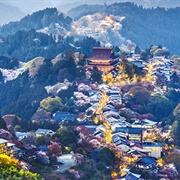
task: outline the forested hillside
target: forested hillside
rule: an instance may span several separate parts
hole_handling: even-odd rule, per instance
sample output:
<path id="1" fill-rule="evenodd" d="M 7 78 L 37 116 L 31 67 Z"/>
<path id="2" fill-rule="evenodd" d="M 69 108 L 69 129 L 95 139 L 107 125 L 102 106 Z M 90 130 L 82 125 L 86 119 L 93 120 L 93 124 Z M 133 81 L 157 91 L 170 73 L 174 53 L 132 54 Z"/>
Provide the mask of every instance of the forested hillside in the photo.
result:
<path id="1" fill-rule="evenodd" d="M 179 21 L 180 15 L 180 8 L 171 9 L 157 8 L 152 8 L 146 9 L 141 6 L 138 6 L 132 3 L 116 3 L 109 6 L 101 6 L 104 7 L 97 10 L 92 6 L 83 5 L 73 9 L 68 13 L 72 18 L 78 19 L 85 15 L 94 13 L 99 11 L 108 13 L 110 15 L 123 16 L 126 18 L 122 22 L 122 28 L 120 31 L 123 36 L 128 39 L 145 49 L 146 48 L 153 44 L 161 45 L 166 47 L 170 50 L 172 54 L 180 54 L 178 46 L 180 41 L 180 36 L 179 38 L 180 30 L 180 25 Z"/>
<path id="2" fill-rule="evenodd" d="M 18 31 L 20 30 L 24 30 L 28 31 L 32 29 L 39 30 L 54 24 L 56 23 L 60 26 L 67 30 L 71 29 L 70 28 L 70 25 L 72 21 L 72 20 L 69 16 L 65 16 L 62 12 L 60 12 L 55 8 L 46 8 L 46 9 L 35 12 L 31 15 L 28 15 L 23 18 L 19 21 L 15 22 L 10 22 L 9 24 L 5 25 L 3 25 L 0 29 L 0 35 L 1 35 L 5 36 L 9 34 L 13 34 Z"/>
<path id="3" fill-rule="evenodd" d="M 6 83 L 1 82 L 0 87 L 0 114 L 2 115 L 11 113 L 16 114 L 20 117 L 24 119 L 30 119 L 36 111 L 40 105 L 40 101 L 49 96 L 44 86 L 49 86 L 54 85 L 58 83 L 63 83 L 66 78 L 72 83 L 75 79 L 85 75 L 84 68 L 76 63 L 73 57 L 73 51 L 67 51 L 61 58 L 57 58 L 54 64 L 50 59 L 46 59 L 42 57 L 38 57 L 34 59 L 27 63 L 24 68 L 24 72 L 15 79 Z M 65 111 L 70 110 L 67 108 L 71 108 L 71 105 L 66 106 L 66 103 L 68 103 L 68 99 L 73 96 L 72 92 L 73 85 L 66 90 L 62 91 L 57 95 L 61 98 L 60 100 L 64 103 L 60 108 Z"/>

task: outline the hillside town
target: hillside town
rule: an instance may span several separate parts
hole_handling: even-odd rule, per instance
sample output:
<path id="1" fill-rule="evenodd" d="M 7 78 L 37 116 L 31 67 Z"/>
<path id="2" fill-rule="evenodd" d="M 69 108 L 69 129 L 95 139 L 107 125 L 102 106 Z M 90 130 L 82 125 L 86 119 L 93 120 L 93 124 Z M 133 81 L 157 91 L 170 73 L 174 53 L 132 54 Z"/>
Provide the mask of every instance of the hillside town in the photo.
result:
<path id="1" fill-rule="evenodd" d="M 152 179 L 178 179 L 179 175 L 176 165 L 167 161 L 165 157 L 171 154 L 180 152 L 173 144 L 172 125 L 168 123 L 164 128 L 161 121 L 156 118 L 152 113 L 141 113 L 137 110 L 145 105 L 152 94 L 156 94 L 163 96 L 166 92 L 169 84 L 172 80 L 172 72 L 176 72 L 178 78 L 180 75 L 173 59 L 163 56 L 154 56 L 145 61 L 140 55 L 133 53 L 124 59 L 123 58 L 112 58 L 112 48 L 93 48 L 92 55 L 86 59 L 85 67 L 86 69 L 86 78 L 80 82 L 76 82 L 77 88 L 74 92 L 74 101 L 75 107 L 86 107 L 81 111 L 77 110 L 74 112 L 57 111 L 52 115 L 42 112 L 37 115 L 32 117 L 32 125 L 41 119 L 44 124 L 48 121 L 52 122 L 52 127 L 40 128 L 35 131 L 23 131 L 23 128 L 19 126 L 20 119 L 14 115 L 6 115 L 2 117 L 6 124 L 8 131 L 0 129 L 0 138 L 1 154 L 5 154 L 18 159 L 24 164 L 20 165 L 26 170 L 31 169 L 31 166 L 36 166 L 38 161 L 39 167 L 42 166 L 47 170 L 41 172 L 44 176 L 49 171 L 46 180 L 58 176 L 62 179 L 85 179 L 84 173 L 85 168 L 82 173 L 82 167 L 96 169 L 104 174 L 105 179 L 125 180 Z M 71 83 L 67 81 L 55 86 L 46 87 L 47 91 L 55 96 L 57 92 L 68 88 Z M 114 158 L 112 163 L 102 160 L 103 163 L 98 163 L 103 150 L 108 157 L 108 151 L 113 152 Z M 124 70 L 129 62 L 140 71 L 130 77 L 131 73 L 127 74 Z M 102 73 L 102 80 L 97 79 L 99 75 L 97 73 L 93 82 L 91 78 L 93 69 Z M 75 130 L 68 130 L 72 125 Z M 11 130 L 13 123 L 17 125 Z M 75 138 L 75 131 L 79 133 Z M 58 130 L 53 129 L 56 125 Z M 177 92 L 180 89 L 176 88 Z M 48 165 L 49 169 L 46 169 Z"/>

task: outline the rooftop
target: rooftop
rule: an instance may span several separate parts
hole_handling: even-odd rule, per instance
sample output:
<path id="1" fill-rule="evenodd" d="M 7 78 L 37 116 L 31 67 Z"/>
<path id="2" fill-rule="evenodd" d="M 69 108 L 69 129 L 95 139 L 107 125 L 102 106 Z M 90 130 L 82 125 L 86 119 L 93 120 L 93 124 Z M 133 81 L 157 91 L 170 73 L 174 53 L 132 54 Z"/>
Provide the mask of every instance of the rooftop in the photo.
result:
<path id="1" fill-rule="evenodd" d="M 37 134 L 52 134 L 56 132 L 51 131 L 53 130 L 47 129 L 40 129 L 40 128 L 34 133 Z"/>
<path id="2" fill-rule="evenodd" d="M 144 157 L 138 161 L 138 164 L 148 164 L 149 165 L 155 163 L 156 161 L 154 158 L 147 156 L 145 157 Z"/>
<path id="3" fill-rule="evenodd" d="M 112 50 L 111 48 L 93 48 L 92 56 L 89 58 L 93 60 L 98 59 L 106 60 L 111 59 L 110 57 Z"/>
<path id="4" fill-rule="evenodd" d="M 0 138 L 0 144 L 3 144 L 9 142 L 7 140 Z"/>
<path id="5" fill-rule="evenodd" d="M 129 134 L 141 134 L 141 128 L 129 128 Z"/>
<path id="6" fill-rule="evenodd" d="M 162 147 L 162 144 L 160 143 L 146 142 L 145 142 L 141 145 L 144 147 Z"/>

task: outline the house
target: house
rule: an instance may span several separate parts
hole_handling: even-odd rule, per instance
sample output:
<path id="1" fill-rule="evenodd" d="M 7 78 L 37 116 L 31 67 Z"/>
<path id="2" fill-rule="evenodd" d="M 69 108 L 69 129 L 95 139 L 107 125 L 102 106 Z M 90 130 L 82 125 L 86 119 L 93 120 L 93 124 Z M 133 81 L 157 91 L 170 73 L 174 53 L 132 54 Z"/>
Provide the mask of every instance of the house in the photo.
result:
<path id="1" fill-rule="evenodd" d="M 106 111 L 108 112 L 104 112 L 103 115 L 104 116 L 107 118 L 111 118 L 110 117 L 117 119 L 117 120 L 120 119 L 120 116 L 118 112 L 112 111 Z"/>
<path id="2" fill-rule="evenodd" d="M 128 139 L 130 140 L 141 141 L 142 139 L 142 129 L 140 128 L 128 128 Z"/>
<path id="3" fill-rule="evenodd" d="M 12 156 L 13 158 L 14 154 L 14 148 L 15 144 L 11 143 L 8 142 L 7 144 L 7 148 L 6 153 L 8 156 Z"/>
<path id="4" fill-rule="evenodd" d="M 8 156 L 12 156 L 13 158 L 14 152 L 14 147 L 13 149 L 14 145 L 14 144 L 8 142 L 7 140 L 0 138 L 0 154 L 7 154 Z"/>
<path id="5" fill-rule="evenodd" d="M 137 174 L 129 172 L 125 177 L 120 180 L 139 180 L 141 176 L 140 174 Z"/>
<path id="6" fill-rule="evenodd" d="M 20 141 L 24 139 L 28 134 L 27 132 L 17 132 L 16 130 L 15 135 L 18 139 Z"/>
<path id="7" fill-rule="evenodd" d="M 156 167 L 156 159 L 148 156 L 147 156 L 145 157 L 144 157 L 138 161 L 137 160 L 136 165 L 138 168 L 145 169 L 152 169 Z"/>
<path id="8" fill-rule="evenodd" d="M 133 64 L 139 68 L 142 69 L 144 68 L 146 64 L 145 64 L 143 60 L 133 60 L 131 61 L 132 63 Z"/>
<path id="9" fill-rule="evenodd" d="M 127 137 L 128 128 L 127 127 L 129 123 L 128 123 L 125 121 L 120 121 L 122 122 L 115 123 L 111 125 L 112 132 L 115 133 L 119 132 L 124 133 Z"/>
<path id="10" fill-rule="evenodd" d="M 36 154 L 38 150 L 38 148 L 36 146 L 32 145 L 26 145 L 28 146 L 24 146 L 22 149 L 22 155 L 23 157 L 22 158 L 28 161 L 32 161 L 32 160 L 36 159 Z"/>
<path id="11" fill-rule="evenodd" d="M 116 146 L 120 145 L 121 143 L 121 139 L 118 135 L 114 135 L 113 137 L 112 135 L 112 140 Z"/>
<path id="12" fill-rule="evenodd" d="M 101 149 L 102 148 L 98 148 L 94 149 L 87 155 L 95 161 L 99 160 L 98 159 L 98 156 Z"/>
<path id="13" fill-rule="evenodd" d="M 132 123 L 131 127 L 134 128 L 141 128 L 143 129 L 142 134 L 142 141 L 147 140 L 151 141 L 154 133 L 154 129 L 156 128 L 157 124 L 158 123 L 147 119 L 142 119 L 144 120 L 137 120 Z"/>
<path id="14" fill-rule="evenodd" d="M 55 132 L 49 129 L 43 129 L 39 128 L 35 133 L 37 137 L 40 136 L 52 135 L 56 133 Z"/>
<path id="15" fill-rule="evenodd" d="M 111 58 L 112 50 L 111 48 L 103 48 L 95 47 L 97 48 L 93 48 L 93 51 L 91 57 L 87 58 L 88 64 L 85 66 L 89 69 L 93 69 L 94 65 L 95 66 L 100 70 L 104 72 L 107 72 L 112 70 L 118 62 L 120 60 L 118 59 L 113 59 Z"/>
<path id="16" fill-rule="evenodd" d="M 22 157 L 22 154 L 20 149 L 15 146 L 13 147 L 14 149 L 14 157 L 17 158 Z"/>
<path id="17" fill-rule="evenodd" d="M 128 153 L 127 151 L 127 156 L 132 157 L 133 157 L 134 161 L 136 161 L 141 158 L 142 158 L 143 154 L 140 152 L 139 152 L 136 150 L 131 149 Z"/>
<path id="18" fill-rule="evenodd" d="M 38 148 L 39 150 L 43 152 L 47 152 L 48 149 L 46 145 L 40 145 Z"/>
<path id="19" fill-rule="evenodd" d="M 143 150 L 144 149 L 149 151 L 149 156 L 157 158 L 157 159 L 161 157 L 162 153 L 162 144 L 160 143 L 147 142 L 143 142 L 145 143 L 142 143 Z"/>
<path id="20" fill-rule="evenodd" d="M 71 114 L 68 112 L 61 112 L 59 111 L 53 114 L 53 120 L 57 120 L 58 122 L 67 121 L 75 121 L 77 119 L 77 115 L 73 114 Z"/>
<path id="21" fill-rule="evenodd" d="M 80 126 L 84 126 L 89 129 L 93 131 L 97 131 L 96 130 L 97 125 L 93 122 L 95 121 L 90 120 L 87 118 L 86 118 L 82 120 L 78 120 L 78 124 L 76 125 Z"/>
<path id="22" fill-rule="evenodd" d="M 134 60 L 138 60 L 142 57 L 141 56 L 140 54 L 134 54 L 133 52 L 132 57 L 132 59 Z"/>
<path id="23" fill-rule="evenodd" d="M 90 97 L 90 102 L 91 104 L 98 103 L 99 103 L 99 102 L 101 98 L 101 97 L 100 93 L 97 93 L 91 96 Z"/>
<path id="24" fill-rule="evenodd" d="M 123 104 L 122 103 L 121 93 L 120 90 L 116 90 L 111 89 L 107 90 L 106 89 L 106 94 L 109 96 L 112 101 L 114 101 L 119 104 Z"/>

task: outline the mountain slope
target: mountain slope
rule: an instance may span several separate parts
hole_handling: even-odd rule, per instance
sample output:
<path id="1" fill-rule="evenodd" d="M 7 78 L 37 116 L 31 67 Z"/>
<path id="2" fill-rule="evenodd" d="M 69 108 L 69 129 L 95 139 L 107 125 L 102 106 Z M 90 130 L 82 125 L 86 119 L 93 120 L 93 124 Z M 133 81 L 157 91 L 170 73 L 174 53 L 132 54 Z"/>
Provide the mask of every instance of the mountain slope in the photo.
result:
<path id="1" fill-rule="evenodd" d="M 101 13 L 107 13 L 108 15 L 112 15 L 116 16 L 125 17 L 125 18 L 122 22 L 122 28 L 120 29 L 120 33 L 124 38 L 129 39 L 140 46 L 144 49 L 149 47 L 154 44 L 161 45 L 166 47 L 174 54 L 180 54 L 178 46 L 179 46 L 180 38 L 179 33 L 180 35 L 180 25 L 179 21 L 180 17 L 180 8 L 172 9 L 165 10 L 164 8 L 146 9 L 141 6 L 138 6 L 132 3 L 116 3 L 111 5 L 101 9 Z M 79 7 L 75 8 L 68 12 L 68 14 L 74 15 L 76 19 L 79 19 L 85 15 L 91 15 L 99 10 L 93 10 L 95 7 L 91 6 L 84 5 Z"/>
<path id="2" fill-rule="evenodd" d="M 25 30 L 27 31 L 32 29 L 39 30 L 43 29 L 43 28 L 51 26 L 56 26 L 54 25 L 58 24 L 62 30 L 62 32 L 66 30 L 69 30 L 72 19 L 69 17 L 60 12 L 55 8 L 46 8 L 46 9 L 36 12 L 31 15 L 26 16 L 23 18 L 18 22 L 12 22 L 8 24 L 1 27 L 0 30 L 0 35 L 6 36 L 4 35 L 12 34 L 19 30 Z M 63 33 L 62 35 L 64 35 Z"/>

